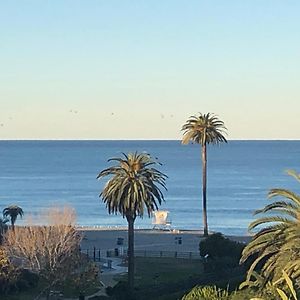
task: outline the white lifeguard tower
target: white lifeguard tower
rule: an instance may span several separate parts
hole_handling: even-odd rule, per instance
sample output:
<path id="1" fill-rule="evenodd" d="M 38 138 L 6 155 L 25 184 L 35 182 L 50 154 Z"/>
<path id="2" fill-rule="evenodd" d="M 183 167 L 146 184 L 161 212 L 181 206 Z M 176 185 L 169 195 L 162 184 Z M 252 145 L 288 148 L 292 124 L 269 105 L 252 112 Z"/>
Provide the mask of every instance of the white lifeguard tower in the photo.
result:
<path id="1" fill-rule="evenodd" d="M 153 229 L 168 230 L 172 231 L 171 230 L 171 223 L 172 223 L 169 216 L 169 211 L 163 210 L 159 210 L 154 212 L 153 213 L 153 220 L 152 218 Z"/>

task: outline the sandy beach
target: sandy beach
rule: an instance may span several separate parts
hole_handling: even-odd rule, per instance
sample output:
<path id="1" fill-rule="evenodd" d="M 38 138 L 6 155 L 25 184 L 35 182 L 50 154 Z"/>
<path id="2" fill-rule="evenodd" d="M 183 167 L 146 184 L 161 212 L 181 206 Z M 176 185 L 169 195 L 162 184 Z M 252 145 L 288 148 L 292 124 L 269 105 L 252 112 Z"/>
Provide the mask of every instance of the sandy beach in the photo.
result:
<path id="1" fill-rule="evenodd" d="M 194 230 L 183 230 L 169 231 L 145 229 L 135 229 L 135 250 L 144 250 L 155 251 L 153 250 L 166 251 L 191 252 L 199 252 L 199 243 L 203 236 L 203 232 Z M 123 247 L 127 247 L 127 230 L 122 228 L 123 229 L 98 228 L 100 229 L 90 228 L 78 228 L 78 230 L 82 232 L 83 236 L 81 245 L 82 249 L 91 249 L 96 248 L 105 250 L 120 247 L 117 243 L 118 238 L 124 239 Z M 245 243 L 249 242 L 251 238 L 250 236 L 228 236 L 229 239 Z M 182 243 L 181 244 L 177 241 L 181 238 Z"/>

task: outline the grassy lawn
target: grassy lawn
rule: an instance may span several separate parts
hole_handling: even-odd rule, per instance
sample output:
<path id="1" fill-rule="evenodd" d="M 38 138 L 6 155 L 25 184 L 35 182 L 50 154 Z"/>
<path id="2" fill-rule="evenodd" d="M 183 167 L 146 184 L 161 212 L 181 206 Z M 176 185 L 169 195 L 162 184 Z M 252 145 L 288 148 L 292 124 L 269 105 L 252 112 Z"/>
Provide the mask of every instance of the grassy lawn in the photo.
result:
<path id="1" fill-rule="evenodd" d="M 234 267 L 215 266 L 215 267 L 204 272 L 204 266 L 202 260 L 194 260 L 170 258 L 147 258 L 141 257 L 136 259 L 135 287 L 136 299 L 150 300 L 154 299 L 159 300 L 172 300 L 181 299 L 183 295 L 192 289 L 195 285 L 216 285 L 219 287 L 224 289 L 235 290 L 243 280 L 244 276 L 244 269 L 238 266 Z M 119 295 L 116 299 L 125 299 L 122 295 L 124 292 L 124 284 L 120 284 Z M 118 281 L 126 281 L 127 276 L 119 276 L 114 279 Z"/>
<path id="2" fill-rule="evenodd" d="M 79 292 L 77 288 L 71 283 L 67 281 L 61 289 L 62 292 L 65 297 L 70 298 L 75 298 L 79 296 Z M 91 295 L 99 291 L 100 287 L 100 282 L 97 280 L 93 280 L 95 281 L 88 282 L 84 290 L 84 294 L 87 295 Z"/>
<path id="3" fill-rule="evenodd" d="M 157 299 L 161 300 L 176 299 L 180 299 L 182 295 L 196 284 L 203 273 L 203 263 L 199 260 L 178 259 L 172 258 L 141 258 L 139 256 L 136 260 L 136 271 L 135 284 L 137 295 L 143 297 L 140 299 Z M 120 277 L 120 276 L 114 279 L 126 281 L 126 276 Z"/>
<path id="4" fill-rule="evenodd" d="M 148 284 L 152 286 L 156 284 L 159 285 L 163 284 L 176 283 L 180 281 L 184 280 L 190 277 L 194 277 L 198 275 L 203 274 L 203 263 L 199 260 L 177 259 L 171 258 L 136 258 L 136 286 L 144 286 Z"/>

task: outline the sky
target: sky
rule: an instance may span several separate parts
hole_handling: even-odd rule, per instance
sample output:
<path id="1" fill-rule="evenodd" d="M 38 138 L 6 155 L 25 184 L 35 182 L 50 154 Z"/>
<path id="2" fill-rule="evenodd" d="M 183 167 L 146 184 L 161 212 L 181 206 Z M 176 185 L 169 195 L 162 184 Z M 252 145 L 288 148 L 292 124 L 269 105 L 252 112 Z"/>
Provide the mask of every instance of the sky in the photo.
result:
<path id="1" fill-rule="evenodd" d="M 300 139 L 300 2 L 285 0 L 226 0 L 212 1 L 190 0 L 47 0 L 41 1 L 17 0 L 0 1 L 0 139 L 181 139 L 181 127 L 190 115 L 209 112 L 216 113 L 228 128 L 228 139 Z"/>

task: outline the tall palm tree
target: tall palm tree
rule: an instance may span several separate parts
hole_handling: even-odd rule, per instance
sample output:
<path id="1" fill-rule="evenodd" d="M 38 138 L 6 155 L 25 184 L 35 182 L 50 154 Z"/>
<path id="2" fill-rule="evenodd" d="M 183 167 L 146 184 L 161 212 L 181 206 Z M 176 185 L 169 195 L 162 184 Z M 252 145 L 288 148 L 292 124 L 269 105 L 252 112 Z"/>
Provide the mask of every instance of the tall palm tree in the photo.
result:
<path id="1" fill-rule="evenodd" d="M 248 271 L 246 280 L 243 285 L 254 285 L 262 287 L 269 281 L 275 281 L 282 278 L 282 270 L 299 284 L 300 282 L 300 196 L 286 189 L 273 189 L 268 194 L 269 198 L 280 197 L 285 199 L 275 201 L 261 209 L 256 211 L 255 214 L 266 214 L 254 221 L 249 226 L 249 232 L 258 229 L 252 240 L 245 248 L 242 255 L 241 263 L 245 262 L 248 258 L 256 254 L 256 257 L 252 263 Z M 300 182 L 300 176 L 293 171 L 287 172 Z M 261 267 L 260 274 L 257 273 L 257 267 Z"/>
<path id="2" fill-rule="evenodd" d="M 18 216 L 22 217 L 24 214 L 22 208 L 16 205 L 11 205 L 7 207 L 3 210 L 3 216 L 5 217 L 9 217 L 11 222 L 12 229 L 14 232 L 14 225 L 16 221 Z"/>
<path id="3" fill-rule="evenodd" d="M 224 125 L 224 122 L 218 119 L 216 115 L 209 113 L 205 114 L 199 113 L 199 116 L 191 116 L 182 127 L 183 135 L 182 144 L 188 144 L 191 140 L 191 142 L 200 144 L 202 148 L 202 194 L 203 216 L 204 232 L 204 236 L 208 236 L 207 209 L 207 144 L 218 144 L 222 142 L 228 143 L 224 135 L 227 129 Z"/>
<path id="4" fill-rule="evenodd" d="M 158 207 L 164 199 L 163 194 L 160 189 L 161 187 L 166 189 L 165 181 L 167 176 L 155 168 L 155 165 L 162 165 L 151 158 L 150 154 L 140 153 L 136 153 L 123 154 L 123 157 L 109 159 L 108 161 L 116 162 L 116 165 L 110 167 L 102 171 L 98 174 L 97 179 L 107 176 L 111 177 L 107 182 L 100 196 L 107 207 L 109 214 L 116 214 L 120 213 L 128 222 L 128 278 L 129 290 L 132 292 L 134 284 L 134 223 L 137 216 L 142 217 L 146 209 L 149 218 L 153 211 L 158 209 Z"/>

